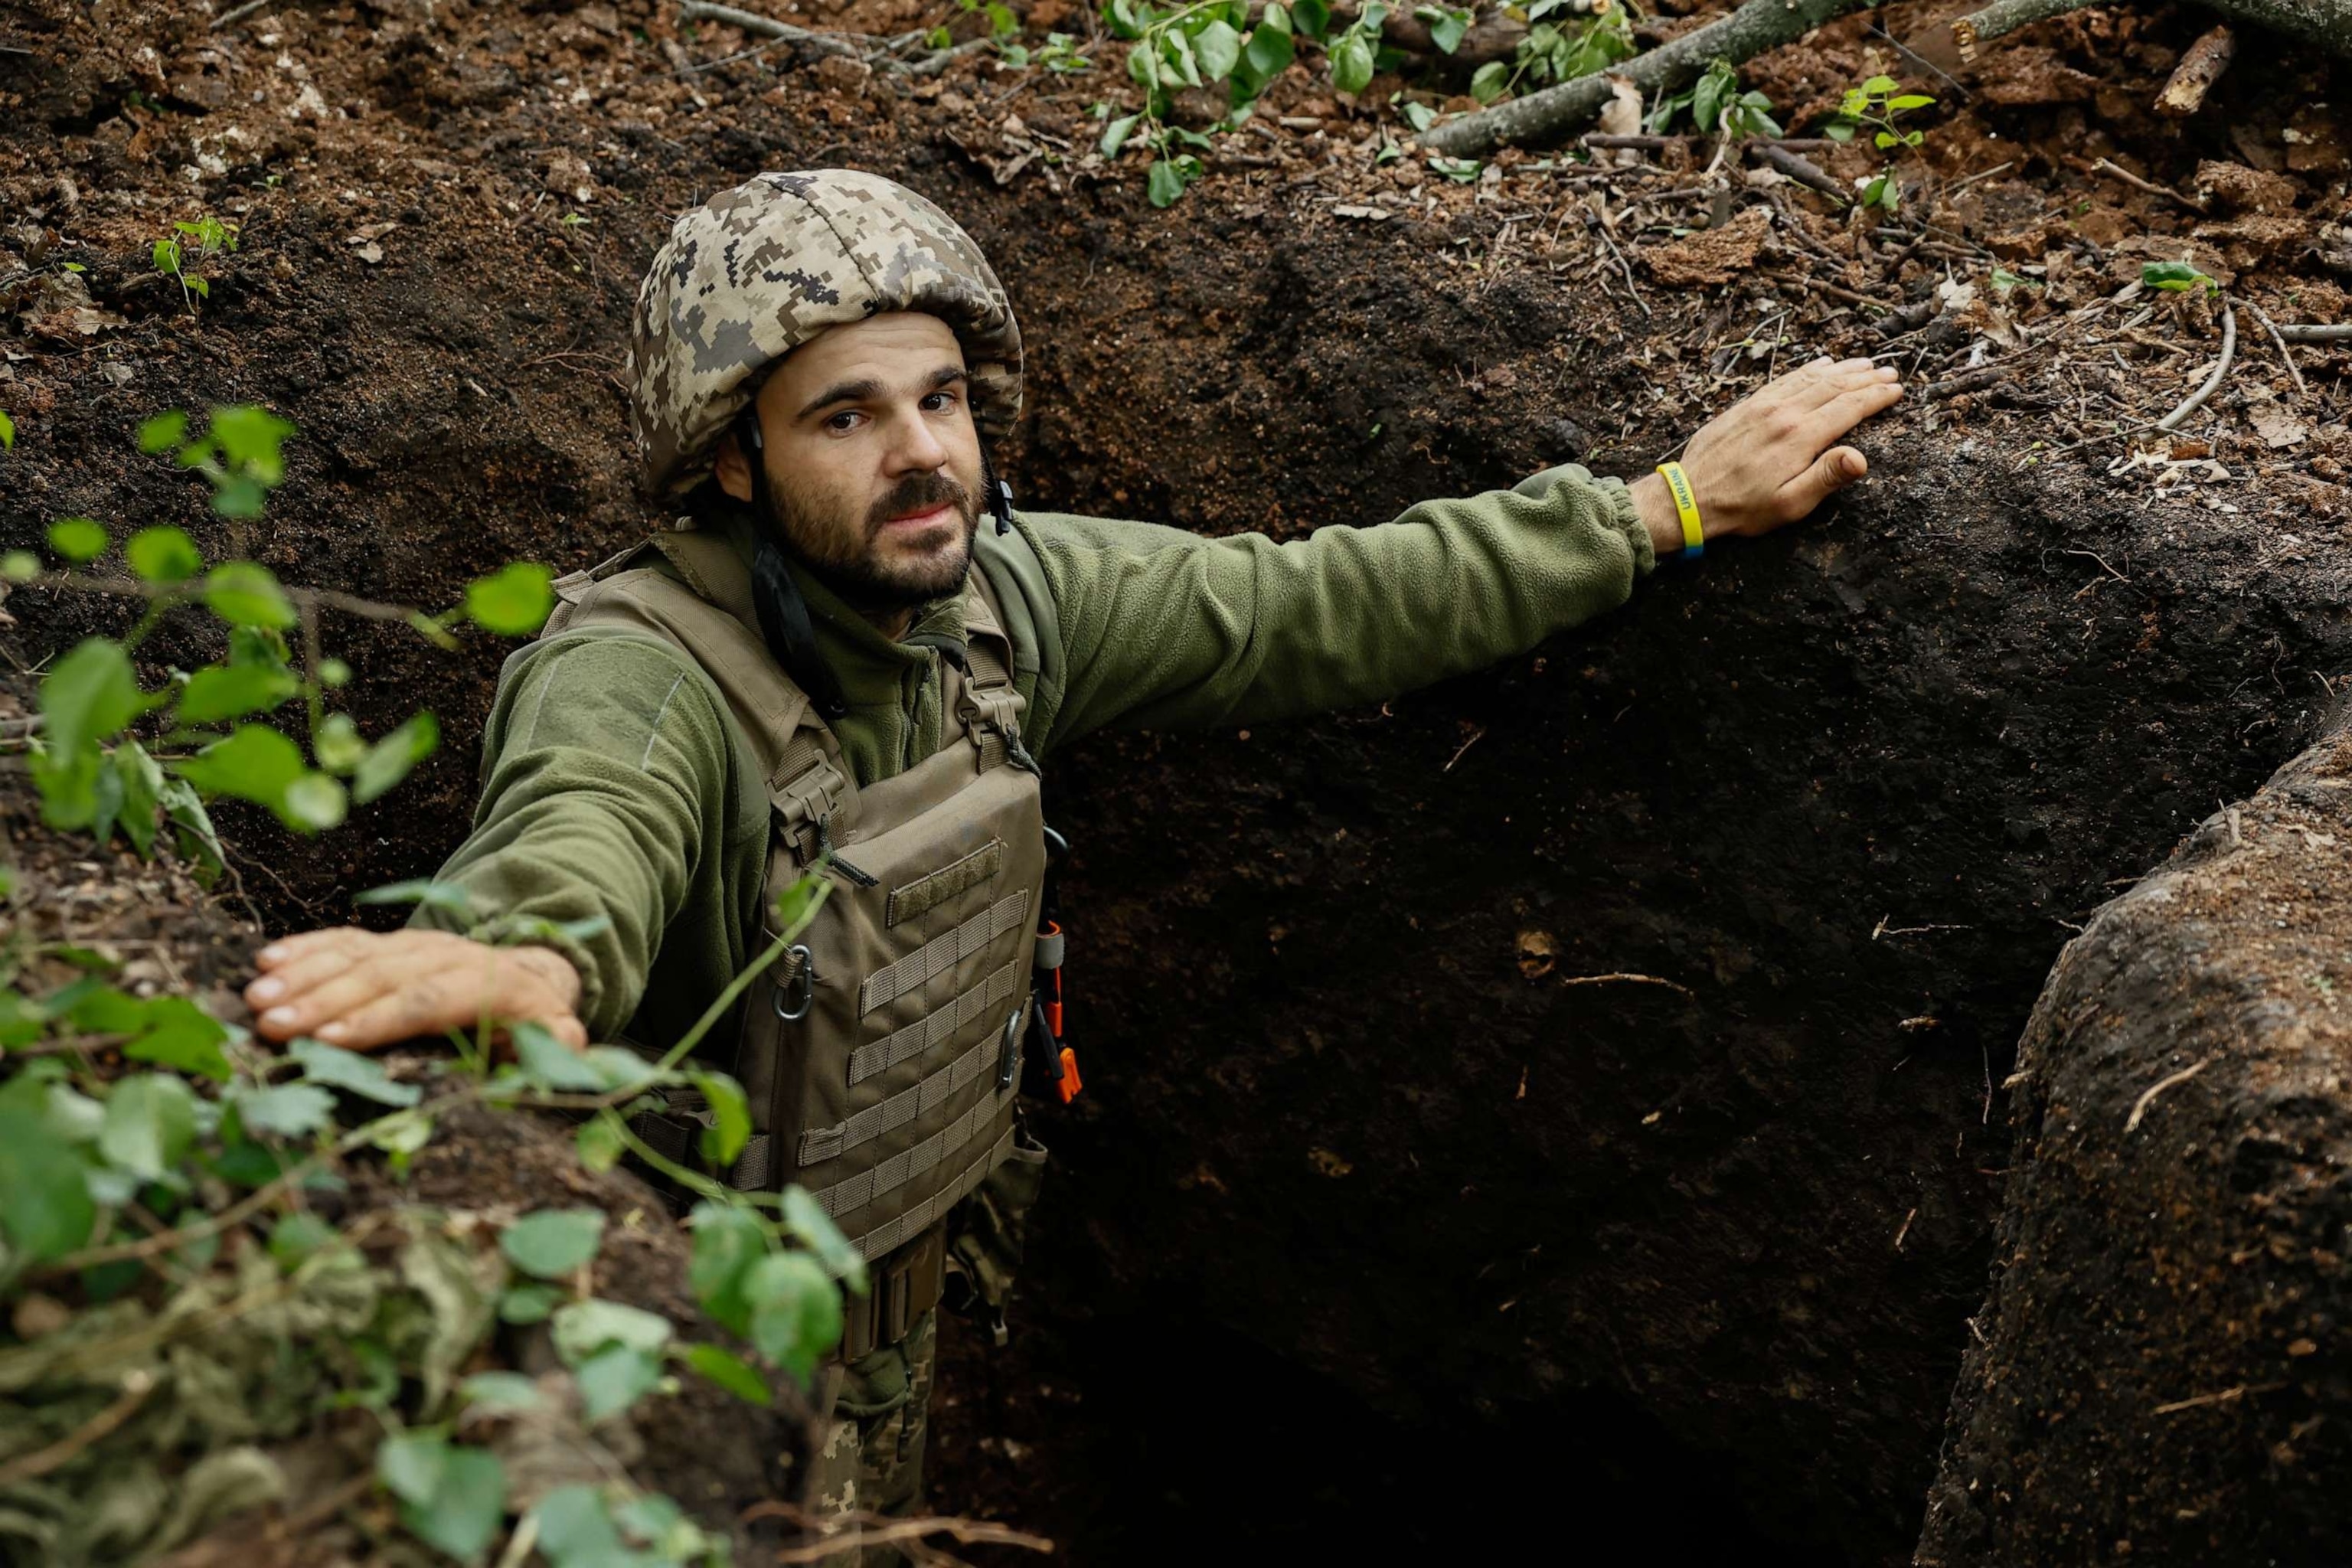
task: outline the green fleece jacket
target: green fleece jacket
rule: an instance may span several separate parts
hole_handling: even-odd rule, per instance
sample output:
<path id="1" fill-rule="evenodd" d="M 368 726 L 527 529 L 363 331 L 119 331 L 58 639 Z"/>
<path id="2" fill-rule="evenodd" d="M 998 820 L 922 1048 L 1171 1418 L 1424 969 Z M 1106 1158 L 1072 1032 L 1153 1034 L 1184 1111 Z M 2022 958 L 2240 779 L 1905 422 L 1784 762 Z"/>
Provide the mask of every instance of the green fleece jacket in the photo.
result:
<path id="1" fill-rule="evenodd" d="M 1621 605 L 1654 563 L 1652 545 L 1623 486 L 1571 466 L 1544 471 L 1507 491 L 1421 504 L 1380 527 L 1328 527 L 1287 544 L 1250 533 L 1212 539 L 1158 525 L 1043 513 L 1015 515 L 1034 563 L 981 531 L 980 562 L 1001 590 L 1016 644 L 1024 740 L 1041 760 L 1095 730 L 1238 725 L 1383 700 L 1523 652 L 1550 635 Z M 748 959 L 768 844 L 769 809 L 759 770 L 714 685 L 681 650 L 642 634 L 587 628 L 531 644 L 508 660 L 485 738 L 483 792 L 470 834 L 440 872 L 496 921 L 604 922 L 583 940 L 549 939 L 582 973 L 581 1015 L 592 1035 L 660 1046 L 679 1037 Z M 801 576 L 823 649 L 851 709 L 834 727 L 861 785 L 903 772 L 942 744 L 940 650 L 964 637 L 960 596 L 925 605 L 903 641 L 890 641 L 811 576 Z M 425 908 L 417 922 L 465 930 L 463 916 Z"/>

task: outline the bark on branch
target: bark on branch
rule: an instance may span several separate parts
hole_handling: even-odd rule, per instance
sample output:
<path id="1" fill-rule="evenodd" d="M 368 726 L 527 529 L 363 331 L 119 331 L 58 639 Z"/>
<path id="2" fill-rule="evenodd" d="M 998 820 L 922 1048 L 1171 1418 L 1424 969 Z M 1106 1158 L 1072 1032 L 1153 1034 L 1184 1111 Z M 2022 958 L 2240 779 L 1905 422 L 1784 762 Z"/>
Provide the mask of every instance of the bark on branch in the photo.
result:
<path id="1" fill-rule="evenodd" d="M 1548 88 L 1432 129 L 1419 138 L 1426 148 L 1451 156 L 1484 156 L 1501 145 L 1535 143 L 1562 138 L 1593 118 L 1612 100 L 1611 76 L 1622 77 L 1647 94 L 1675 90 L 1693 80 L 1717 57 L 1737 63 L 1796 38 L 1831 20 L 1864 6 L 1866 0 L 1748 0 L 1735 13 L 1632 59 L 1615 72 L 1595 74 Z M 2352 0 L 2276 0 L 2281 4 L 2352 4 Z"/>
<path id="2" fill-rule="evenodd" d="M 2316 46 L 2340 57 L 2352 58 L 2352 0 L 2200 0 L 2200 4 L 2231 17 L 2260 25 Z M 1977 44 L 2002 37 L 2030 24 L 2102 3 L 2105 0 L 1995 0 L 1994 4 L 1950 23 L 1963 62 L 1974 60 Z"/>

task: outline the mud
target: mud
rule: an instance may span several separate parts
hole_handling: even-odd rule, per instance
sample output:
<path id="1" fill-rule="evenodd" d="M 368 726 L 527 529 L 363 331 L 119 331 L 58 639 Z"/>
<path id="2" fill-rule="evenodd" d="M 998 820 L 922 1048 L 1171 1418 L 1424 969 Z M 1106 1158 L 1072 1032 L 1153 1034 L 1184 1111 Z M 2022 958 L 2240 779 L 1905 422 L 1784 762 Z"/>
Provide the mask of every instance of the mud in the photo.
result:
<path id="1" fill-rule="evenodd" d="M 907 180 L 962 216 L 995 258 L 1029 329 L 1030 414 L 1004 464 L 1025 503 L 1288 535 L 1502 482 L 1563 457 L 1635 473 L 1720 405 L 1813 353 L 1882 352 L 1890 341 L 1834 289 L 1907 304 L 1999 258 L 2039 281 L 1898 343 L 1916 386 L 1961 372 L 1979 340 L 2016 376 L 1914 404 L 1864 438 L 1875 478 L 1811 526 L 1659 574 L 1624 612 L 1502 668 L 1370 711 L 1269 730 L 1093 744 L 1058 768 L 1050 804 L 1076 845 L 1071 1012 L 1090 1093 L 1044 1131 L 1061 1157 L 1013 1352 L 952 1346 L 938 1500 L 1056 1534 L 1078 1562 L 1186 1560 L 1244 1538 L 1484 1551 L 1546 1538 L 1557 1505 L 1642 1528 L 1656 1545 L 1813 1562 L 1893 1562 L 1910 1551 L 2011 1164 L 2001 1085 L 2036 989 L 2074 926 L 2304 742 L 2347 651 L 2342 351 L 2300 350 L 2308 401 L 2254 344 L 2215 411 L 2221 478 L 2171 455 L 2110 475 L 2118 424 L 2163 412 L 2214 350 L 2211 310 L 2191 302 L 2093 347 L 2126 312 L 2084 316 L 2159 252 L 2187 250 L 2284 319 L 2328 320 L 2344 300 L 2323 265 L 2086 172 L 2103 155 L 2186 186 L 2204 162 L 2251 160 L 2286 183 L 2294 237 L 2341 212 L 2343 164 L 2324 70 L 2255 40 L 2202 121 L 2159 130 L 2143 109 L 2198 16 L 2074 19 L 2030 35 L 2033 68 L 1965 86 L 1924 157 L 1952 194 L 1955 256 L 1855 231 L 1784 193 L 1726 284 L 1668 285 L 1705 201 L 1630 203 L 1696 182 L 1686 164 L 1595 178 L 1514 153 L 1475 186 L 1375 158 L 1374 120 L 1298 73 L 1268 108 L 1318 127 L 1267 127 L 1170 213 L 1144 205 L 1138 171 L 1087 166 L 1090 100 L 1126 88 L 966 68 L 909 90 L 827 66 L 703 65 L 749 43 L 644 5 L 286 8 L 222 32 L 137 4 L 89 14 L 40 0 L 0 22 L 0 230 L 16 258 L 1 402 L 20 429 L 0 488 L 0 543 L 27 543 L 52 516 L 175 521 L 300 580 L 432 605 L 508 558 L 583 565 L 641 534 L 614 377 L 630 293 L 671 211 L 757 169 L 851 161 Z M 429 869 L 459 832 L 499 647 L 445 658 L 404 635 L 332 626 L 370 733 L 422 703 L 443 715 L 450 750 L 316 850 L 225 813 L 251 896 L 283 923 L 345 919 L 351 891 Z M 268 401 L 303 428 L 266 526 L 217 525 L 185 477 L 136 457 L 128 434 L 159 407 Z M 1860 17 L 1752 69 L 1794 111 L 1868 69 L 1915 70 Z M 200 208 L 246 225 L 199 314 L 146 267 L 147 243 Z M 10 647 L 26 664 L 110 609 L 20 592 Z M 1933 13 L 1898 5 L 1882 20 L 1897 37 Z M 2291 411 L 2303 434 L 2276 447 L 2262 425 Z"/>

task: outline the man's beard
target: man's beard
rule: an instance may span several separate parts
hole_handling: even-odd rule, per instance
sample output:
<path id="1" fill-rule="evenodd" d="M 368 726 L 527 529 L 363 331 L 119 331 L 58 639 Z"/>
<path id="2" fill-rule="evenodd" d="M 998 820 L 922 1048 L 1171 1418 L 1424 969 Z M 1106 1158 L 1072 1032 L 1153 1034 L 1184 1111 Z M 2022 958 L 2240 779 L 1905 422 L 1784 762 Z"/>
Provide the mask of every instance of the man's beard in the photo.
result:
<path id="1" fill-rule="evenodd" d="M 788 486 L 769 485 L 771 521 L 790 550 L 854 606 L 866 611 L 910 608 L 961 590 L 969 573 L 979 511 L 969 490 L 945 473 L 909 475 L 873 505 L 858 525 L 855 539 L 837 518 L 818 518 L 798 505 Z M 952 505 L 963 523 L 961 537 L 950 546 L 917 562 L 887 565 L 877 561 L 872 547 L 885 521 L 938 507 Z"/>

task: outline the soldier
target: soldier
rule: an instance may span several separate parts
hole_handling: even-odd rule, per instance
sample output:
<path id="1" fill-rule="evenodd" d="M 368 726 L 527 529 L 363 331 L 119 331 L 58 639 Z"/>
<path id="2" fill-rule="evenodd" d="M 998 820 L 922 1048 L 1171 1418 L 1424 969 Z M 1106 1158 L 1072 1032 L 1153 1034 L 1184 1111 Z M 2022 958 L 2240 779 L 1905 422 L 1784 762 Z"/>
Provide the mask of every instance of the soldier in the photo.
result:
<path id="1" fill-rule="evenodd" d="M 832 170 L 759 176 L 679 219 L 640 289 L 629 360 L 634 431 L 649 488 L 677 516 L 655 540 L 566 581 L 543 638 L 509 659 L 485 738 L 485 785 L 471 833 L 440 873 L 505 922 L 534 921 L 519 944 L 467 940 L 433 908 L 400 933 L 314 931 L 270 945 L 247 994 L 263 1035 L 365 1048 L 493 1018 L 540 1021 L 573 1046 L 619 1037 L 660 1050 L 763 950 L 774 896 L 814 867 L 831 883 L 817 921 L 714 1039 L 751 1094 L 757 1133 L 730 1180 L 806 1185 L 869 1258 L 874 1279 L 818 1392 L 834 1420 L 810 1497 L 824 1511 L 906 1511 L 919 1491 L 937 1303 L 950 1288 L 993 1313 L 1043 1155 L 1015 1112 L 1023 1060 L 1047 1088 L 1073 1089 L 1040 1000 L 1061 942 L 1041 905 L 1048 869 L 1037 760 L 1099 728 L 1235 725 L 1382 700 L 1507 658 L 1623 602 L 1657 560 L 1796 521 L 1867 469 L 1843 436 L 1902 395 L 1894 372 L 1863 360 L 1813 363 L 1769 384 L 1697 432 L 1682 460 L 1630 486 L 1565 465 L 1486 496 L 1426 501 L 1380 527 L 1329 527 L 1295 542 L 1012 510 L 982 443 L 1009 430 L 1021 404 L 1022 341 L 1004 290 L 971 237 L 932 204 L 885 178 Z"/>

